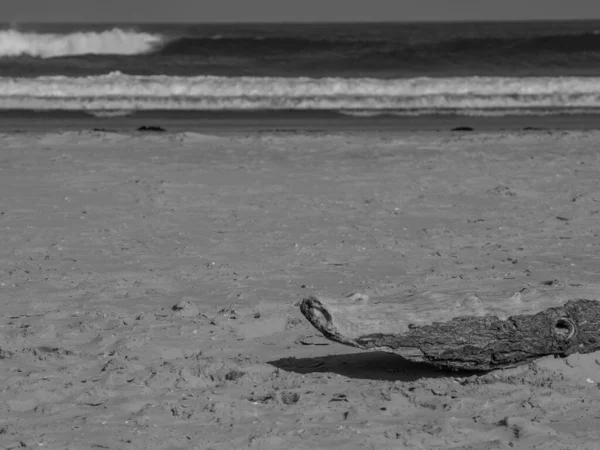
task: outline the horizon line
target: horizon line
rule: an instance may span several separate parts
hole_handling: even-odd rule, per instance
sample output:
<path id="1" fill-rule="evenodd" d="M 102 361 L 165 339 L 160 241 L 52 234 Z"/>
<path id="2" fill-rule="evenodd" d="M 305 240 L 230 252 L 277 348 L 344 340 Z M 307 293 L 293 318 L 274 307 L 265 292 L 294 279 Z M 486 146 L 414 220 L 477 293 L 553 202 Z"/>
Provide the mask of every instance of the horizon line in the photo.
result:
<path id="1" fill-rule="evenodd" d="M 543 22 L 589 22 L 600 21 L 600 16 L 596 18 L 538 18 L 516 19 L 428 19 L 402 20 L 254 20 L 242 21 L 224 20 L 202 21 L 191 21 L 187 20 L 165 21 L 144 20 L 140 21 L 125 21 L 117 19 L 112 21 L 100 20 L 71 20 L 67 21 L 53 20 L 20 20 L 0 21 L 0 24 L 95 24 L 136 24 L 159 25 L 179 24 L 184 25 L 211 25 L 215 24 L 226 25 L 239 25 L 266 24 L 279 25 L 334 24 L 432 24 L 441 23 L 445 24 L 488 23 L 520 23 Z"/>

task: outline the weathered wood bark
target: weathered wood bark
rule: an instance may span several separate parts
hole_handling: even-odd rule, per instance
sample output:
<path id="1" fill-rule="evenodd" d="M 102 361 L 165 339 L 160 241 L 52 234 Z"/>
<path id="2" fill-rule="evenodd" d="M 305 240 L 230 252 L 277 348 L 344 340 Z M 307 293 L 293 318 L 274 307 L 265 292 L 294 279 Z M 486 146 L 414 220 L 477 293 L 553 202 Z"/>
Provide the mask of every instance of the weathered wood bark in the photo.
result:
<path id="1" fill-rule="evenodd" d="M 503 317 L 490 314 L 483 314 L 449 317 L 447 321 L 436 321 L 429 323 L 417 320 L 411 325 L 402 315 L 394 314 L 393 304 L 383 307 L 378 320 L 377 314 L 370 314 L 367 296 L 354 295 L 347 306 L 334 301 L 330 303 L 315 297 L 308 297 L 301 302 L 300 308 L 305 317 L 328 339 L 365 350 L 381 350 L 396 353 L 412 361 L 427 362 L 442 367 L 454 369 L 487 370 L 518 365 L 546 355 L 568 355 L 574 353 L 589 353 L 600 349 L 600 302 L 593 300 L 577 299 L 565 301 L 561 306 L 554 306 L 533 314 L 519 314 Z M 394 325 L 396 331 L 388 332 Z"/>

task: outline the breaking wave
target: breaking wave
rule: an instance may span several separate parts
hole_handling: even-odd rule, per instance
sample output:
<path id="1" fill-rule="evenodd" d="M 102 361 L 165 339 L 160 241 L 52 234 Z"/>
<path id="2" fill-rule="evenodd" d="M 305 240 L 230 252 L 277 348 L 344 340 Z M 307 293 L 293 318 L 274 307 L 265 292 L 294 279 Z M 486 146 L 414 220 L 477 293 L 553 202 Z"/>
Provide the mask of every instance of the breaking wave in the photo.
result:
<path id="1" fill-rule="evenodd" d="M 140 33 L 132 31 L 127 31 L 116 28 L 115 29 L 99 32 L 82 32 L 67 34 L 44 34 L 29 32 L 23 32 L 15 30 L 0 30 L 0 57 L 11 57 L 24 55 L 45 58 L 94 54 L 98 55 L 102 54 L 127 55 L 141 54 L 150 52 L 164 40 L 161 36 L 148 33 Z"/>
<path id="2" fill-rule="evenodd" d="M 159 110 L 354 110 L 358 115 L 363 111 L 392 111 L 396 114 L 412 114 L 426 111 L 430 113 L 449 111 L 454 113 L 499 114 L 523 110 L 533 111 L 590 110 L 597 111 L 600 107 L 600 77 L 477 77 L 385 79 L 363 78 L 317 78 L 237 77 L 201 76 L 193 77 L 151 76 L 135 76 L 114 72 L 107 75 L 75 78 L 62 76 L 30 78 L 14 78 L 0 77 L 0 109 L 113 111 Z"/>

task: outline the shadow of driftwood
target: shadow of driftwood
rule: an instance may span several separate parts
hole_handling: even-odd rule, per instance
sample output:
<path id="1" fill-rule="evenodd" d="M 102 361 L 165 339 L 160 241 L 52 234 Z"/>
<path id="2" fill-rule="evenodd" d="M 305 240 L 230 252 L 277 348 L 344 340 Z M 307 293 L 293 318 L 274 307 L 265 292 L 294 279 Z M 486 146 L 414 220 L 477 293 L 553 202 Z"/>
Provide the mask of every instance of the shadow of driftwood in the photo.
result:
<path id="1" fill-rule="evenodd" d="M 383 352 L 366 352 L 362 353 L 335 355 L 307 358 L 284 358 L 268 362 L 269 364 L 282 370 L 303 374 L 314 373 L 334 373 L 351 378 L 393 381 L 414 381 L 424 378 L 465 377 L 475 375 L 482 375 L 487 372 L 459 371 L 451 371 L 438 369 L 429 364 L 412 362 L 394 354 Z"/>

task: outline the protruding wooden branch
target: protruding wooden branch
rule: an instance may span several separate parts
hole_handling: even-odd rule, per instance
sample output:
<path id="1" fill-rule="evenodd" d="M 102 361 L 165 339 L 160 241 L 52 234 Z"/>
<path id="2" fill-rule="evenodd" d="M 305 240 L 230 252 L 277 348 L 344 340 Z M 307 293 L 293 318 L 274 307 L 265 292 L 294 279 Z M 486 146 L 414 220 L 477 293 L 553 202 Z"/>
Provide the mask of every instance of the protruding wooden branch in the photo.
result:
<path id="1" fill-rule="evenodd" d="M 450 311 L 439 308 L 435 311 L 425 308 L 407 311 L 406 304 L 382 304 L 370 305 L 368 297 L 358 294 L 337 301 L 308 297 L 302 301 L 300 308 L 305 317 L 328 339 L 347 345 L 367 350 L 381 350 L 396 353 L 412 361 L 427 362 L 442 367 L 454 369 L 487 370 L 518 365 L 546 355 L 568 355 L 572 353 L 589 353 L 600 349 L 600 301 L 580 299 L 564 301 L 559 298 L 532 292 L 525 303 L 521 297 L 496 302 L 489 306 L 474 296 L 458 303 L 452 302 L 456 309 Z M 515 315 L 508 315 L 512 305 Z"/>

